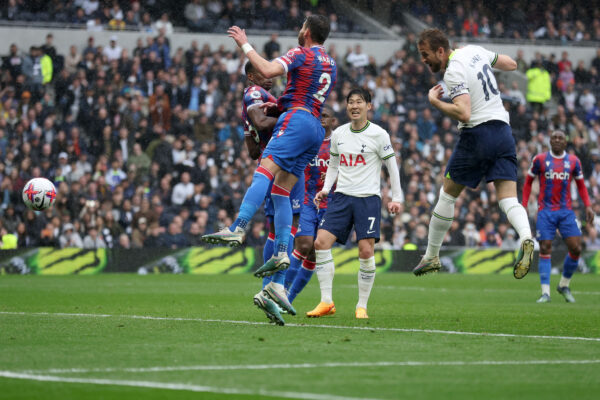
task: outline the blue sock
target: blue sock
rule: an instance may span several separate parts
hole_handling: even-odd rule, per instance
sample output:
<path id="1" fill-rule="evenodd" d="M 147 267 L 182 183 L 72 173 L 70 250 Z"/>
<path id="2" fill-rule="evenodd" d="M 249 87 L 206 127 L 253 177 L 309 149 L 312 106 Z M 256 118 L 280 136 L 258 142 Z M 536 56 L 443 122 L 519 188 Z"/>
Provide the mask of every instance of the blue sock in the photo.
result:
<path id="1" fill-rule="evenodd" d="M 563 273 L 562 275 L 569 280 L 577 269 L 579 261 L 579 257 L 575 258 L 569 253 L 568 253 L 565 259 L 563 269 Z"/>
<path id="2" fill-rule="evenodd" d="M 271 276 L 272 280 L 272 282 L 279 284 L 284 285 L 285 278 L 286 274 L 286 270 L 277 271 L 277 272 Z"/>
<path id="3" fill-rule="evenodd" d="M 299 270 L 292 284 L 288 294 L 288 299 L 291 303 L 295 298 L 304 288 L 310 280 L 313 274 L 315 266 L 315 262 L 304 259 L 302 266 Z"/>
<path id="4" fill-rule="evenodd" d="M 263 252 L 263 262 L 265 263 L 272 257 L 274 248 L 274 235 L 270 233 L 264 247 Z M 263 288 L 272 280 L 272 276 L 268 276 L 263 278 Z"/>
<path id="5" fill-rule="evenodd" d="M 546 256 L 542 255 L 540 255 L 539 262 L 539 269 L 540 281 L 542 285 L 546 284 L 549 285 L 550 283 L 551 265 L 551 259 L 550 255 Z"/>
<path id="6" fill-rule="evenodd" d="M 287 254 L 290 240 L 291 227 L 293 219 L 292 210 L 289 197 L 290 193 L 289 191 L 273 183 L 273 187 L 271 193 L 271 198 L 274 204 L 275 212 L 274 223 L 275 221 L 275 254 L 276 256 L 282 253 Z"/>
<path id="7" fill-rule="evenodd" d="M 303 260 L 306 259 L 296 250 L 294 250 L 290 258 L 291 262 L 289 267 L 286 272 L 285 281 L 284 285 L 286 289 L 289 289 L 295 278 L 299 270 Z"/>
<path id="8" fill-rule="evenodd" d="M 233 232 L 237 226 L 245 230 L 246 230 L 249 222 L 263 202 L 268 190 L 270 184 L 273 179 L 273 175 L 266 169 L 260 166 L 259 166 L 254 173 L 252 183 L 246 192 L 237 218 L 229 229 Z"/>

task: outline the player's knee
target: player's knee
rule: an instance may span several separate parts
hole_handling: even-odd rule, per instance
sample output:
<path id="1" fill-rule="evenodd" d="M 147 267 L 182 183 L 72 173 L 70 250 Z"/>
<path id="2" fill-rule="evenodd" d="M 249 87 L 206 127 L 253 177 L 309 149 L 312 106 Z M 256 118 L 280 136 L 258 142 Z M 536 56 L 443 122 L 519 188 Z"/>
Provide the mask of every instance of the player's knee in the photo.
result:
<path id="1" fill-rule="evenodd" d="M 359 258 L 364 259 L 366 259 L 374 256 L 374 245 L 367 241 L 360 241 L 359 244 Z"/>
<path id="2" fill-rule="evenodd" d="M 316 239 L 314 242 L 314 246 L 315 250 L 328 250 L 329 248 L 326 241 L 323 237 L 319 236 L 318 235 Z"/>
<path id="3" fill-rule="evenodd" d="M 297 239 L 296 244 L 296 249 L 302 256 L 307 257 L 310 253 L 311 250 L 313 246 L 313 242 L 309 236 L 305 236 L 307 237 L 301 237 Z"/>
<path id="4" fill-rule="evenodd" d="M 570 246 L 568 250 L 570 255 L 575 258 L 579 258 L 580 254 L 581 254 L 582 250 L 581 244 Z"/>
<path id="5" fill-rule="evenodd" d="M 540 254 L 546 255 L 550 255 L 552 250 L 552 242 L 550 242 L 542 241 L 540 244 Z"/>

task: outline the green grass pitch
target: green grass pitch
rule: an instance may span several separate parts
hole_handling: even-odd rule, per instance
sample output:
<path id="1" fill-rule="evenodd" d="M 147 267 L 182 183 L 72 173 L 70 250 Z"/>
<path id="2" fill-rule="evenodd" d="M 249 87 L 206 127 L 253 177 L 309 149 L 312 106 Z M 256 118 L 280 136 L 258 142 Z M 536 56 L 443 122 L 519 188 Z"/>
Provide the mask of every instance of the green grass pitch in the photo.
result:
<path id="1" fill-rule="evenodd" d="M 302 316 L 319 302 L 316 277 L 294 303 L 300 314 L 286 317 L 285 328 L 267 324 L 264 316 L 251 302 L 261 282 L 249 275 L 227 276 L 154 275 L 38 276 L 0 276 L 0 399 L 253 399 L 300 398 L 317 400 L 364 399 L 598 399 L 600 387 L 600 276 L 576 274 L 571 285 L 578 303 L 568 305 L 555 289 L 558 277 L 552 277 L 552 304 L 535 304 L 539 294 L 538 276 L 532 273 L 520 282 L 507 275 L 437 275 L 418 278 L 408 274 L 392 273 L 377 276 L 369 307 L 370 321 L 354 320 L 354 309 L 357 297 L 356 276 L 335 276 L 334 297 L 338 312 L 335 316 L 312 320 Z"/>

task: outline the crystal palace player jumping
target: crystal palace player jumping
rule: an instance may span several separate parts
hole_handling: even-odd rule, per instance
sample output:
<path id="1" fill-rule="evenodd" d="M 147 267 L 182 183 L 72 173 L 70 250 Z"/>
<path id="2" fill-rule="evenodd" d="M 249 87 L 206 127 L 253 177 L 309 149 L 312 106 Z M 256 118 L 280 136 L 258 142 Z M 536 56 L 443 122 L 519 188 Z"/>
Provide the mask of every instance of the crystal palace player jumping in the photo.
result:
<path id="1" fill-rule="evenodd" d="M 258 72 L 251 63 L 246 63 L 245 68 L 246 77 L 251 84 L 243 91 L 242 118 L 244 125 L 245 142 L 250 155 L 254 159 L 260 159 L 264 149 L 271 138 L 273 130 L 278 118 L 266 116 L 260 106 L 267 103 L 276 103 L 277 99 L 268 92 L 272 86 L 272 80 L 265 77 Z M 253 298 L 254 304 L 264 311 L 270 320 L 279 325 L 283 325 L 284 321 L 280 314 L 280 309 L 273 301 L 271 297 L 275 296 L 273 287 L 275 283 L 283 285 L 285 278 L 285 271 L 281 271 L 263 279 L 263 287 Z M 270 232 L 264 248 L 263 255 L 264 262 L 268 261 L 273 255 L 275 233 L 273 224 L 274 212 L 273 203 L 269 192 L 265 199 L 265 215 L 270 223 Z M 294 218 L 294 225 L 297 226 L 298 218 L 304 196 L 304 182 L 299 180 L 291 191 L 290 199 Z M 290 239 L 292 248 L 295 231 L 295 227 L 291 231 Z"/>
<path id="2" fill-rule="evenodd" d="M 550 301 L 550 282 L 552 242 L 558 229 L 568 248 L 568 253 L 564 261 L 563 273 L 556 290 L 564 297 L 567 302 L 576 302 L 570 291 L 569 284 L 572 276 L 578 266 L 578 262 L 581 251 L 581 232 L 577 223 L 575 214 L 572 209 L 570 191 L 571 181 L 575 179 L 580 196 L 585 206 L 586 219 L 589 224 L 593 223 L 594 216 L 589 197 L 585 184 L 580 161 L 575 155 L 567 154 L 565 150 L 567 145 L 565 134 L 557 130 L 552 133 L 550 141 L 551 151 L 535 156 L 524 185 L 522 205 L 527 207 L 534 178 L 539 176 L 540 188 L 538 199 L 537 232 L 537 238 L 540 244 L 540 254 L 539 269 L 542 293 L 537 303 L 546 303 Z"/>
<path id="3" fill-rule="evenodd" d="M 223 244 L 241 244 L 249 222 L 262 202 L 270 185 L 274 180 L 271 193 L 275 209 L 275 255 L 254 274 L 261 277 L 289 267 L 290 262 L 287 251 L 292 222 L 292 212 L 289 198 L 291 190 L 302 174 L 306 166 L 318 152 L 324 137 L 324 130 L 319 120 L 322 107 L 335 83 L 337 74 L 336 63 L 325 51 L 323 44 L 329 34 L 329 19 L 320 15 L 310 15 L 306 19 L 298 35 L 299 46 L 273 61 L 267 61 L 256 52 L 248 42 L 245 32 L 237 26 L 229 28 L 228 33 L 242 49 L 256 69 L 267 78 L 287 74 L 286 90 L 278 100 L 278 109 L 284 112 L 280 116 L 274 129 L 273 136 L 264 151 L 260 165 L 255 172 L 252 183 L 245 196 L 237 218 L 232 225 L 215 234 L 205 235 L 202 239 L 210 243 Z M 289 306 L 283 285 L 276 285 L 277 293 L 275 301 L 284 309 Z M 291 308 L 286 310 L 294 315 L 295 311 Z"/>

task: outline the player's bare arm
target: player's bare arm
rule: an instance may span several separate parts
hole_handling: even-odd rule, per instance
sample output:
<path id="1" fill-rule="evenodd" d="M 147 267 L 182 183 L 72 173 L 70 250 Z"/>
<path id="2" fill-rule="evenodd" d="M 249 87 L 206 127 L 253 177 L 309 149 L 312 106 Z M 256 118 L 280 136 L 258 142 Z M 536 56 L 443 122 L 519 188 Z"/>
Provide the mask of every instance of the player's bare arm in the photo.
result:
<path id="1" fill-rule="evenodd" d="M 585 211 L 586 213 L 586 220 L 588 224 L 592 224 L 594 220 L 595 217 L 595 213 L 593 211 L 591 205 L 590 207 L 586 207 Z"/>
<path id="2" fill-rule="evenodd" d="M 494 63 L 494 68 L 499 69 L 503 71 L 512 71 L 516 70 L 517 66 L 517 63 L 510 56 L 502 54 L 498 54 L 498 57 L 495 64 Z"/>
<path id="3" fill-rule="evenodd" d="M 282 64 L 276 61 L 269 61 L 260 56 L 258 52 L 251 47 L 248 41 L 245 31 L 237 26 L 233 26 L 228 29 L 228 36 L 234 39 L 236 43 L 245 53 L 249 60 L 260 73 L 267 78 L 270 78 L 282 75 L 286 72 Z"/>
<path id="4" fill-rule="evenodd" d="M 272 117 L 265 115 L 265 111 L 259 107 L 255 106 L 247 109 L 248 116 L 255 128 L 260 132 L 272 131 L 275 126 L 277 122 L 277 118 Z"/>
<path id="5" fill-rule="evenodd" d="M 450 118 L 466 123 L 471 119 L 471 100 L 469 94 L 463 94 L 452 99 L 452 103 L 444 102 L 441 98 L 443 94 L 443 87 L 439 84 L 429 90 L 428 97 L 431 104 Z"/>

